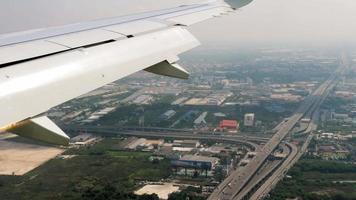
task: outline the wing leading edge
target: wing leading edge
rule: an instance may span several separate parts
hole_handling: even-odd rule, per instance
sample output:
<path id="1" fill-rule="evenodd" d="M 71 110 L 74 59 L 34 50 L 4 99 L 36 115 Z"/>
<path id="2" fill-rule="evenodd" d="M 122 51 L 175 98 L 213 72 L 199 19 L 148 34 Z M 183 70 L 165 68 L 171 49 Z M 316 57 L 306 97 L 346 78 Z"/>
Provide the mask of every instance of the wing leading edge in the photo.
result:
<path id="1" fill-rule="evenodd" d="M 119 79 L 141 70 L 162 75 L 186 79 L 190 75 L 187 71 L 177 64 L 178 55 L 199 45 L 198 40 L 183 27 L 233 11 L 231 7 L 223 1 L 217 0 L 198 4 L 186 5 L 169 9 L 98 21 L 72 25 L 43 30 L 39 30 L 23 33 L 0 36 L 0 104 L 3 109 L 3 114 L 0 118 L 0 126 L 4 130 L 26 137 L 55 144 L 67 144 L 70 138 L 45 117 L 37 116 L 53 107 Z M 251 2 L 251 0 L 235 0 L 233 5 L 238 8 Z M 28 106 L 28 100 L 33 101 Z"/>

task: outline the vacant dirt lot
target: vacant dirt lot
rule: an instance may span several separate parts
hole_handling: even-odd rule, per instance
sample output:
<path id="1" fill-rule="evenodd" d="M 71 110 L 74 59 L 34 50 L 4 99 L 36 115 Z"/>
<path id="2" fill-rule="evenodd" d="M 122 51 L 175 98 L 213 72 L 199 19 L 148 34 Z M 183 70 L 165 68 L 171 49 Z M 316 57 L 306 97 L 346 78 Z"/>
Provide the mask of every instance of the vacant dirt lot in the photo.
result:
<path id="1" fill-rule="evenodd" d="M 135 191 L 135 194 L 139 195 L 148 194 L 157 194 L 160 199 L 168 199 L 169 194 L 179 191 L 179 187 L 174 185 L 170 183 L 165 183 L 167 184 L 159 185 L 146 185 L 137 191 Z"/>
<path id="2" fill-rule="evenodd" d="M 50 159 L 62 153 L 64 150 L 62 149 L 51 147 L 42 146 L 30 144 L 14 142 L 5 140 L 0 140 L 0 175 L 22 175 L 30 171 L 39 166 Z"/>

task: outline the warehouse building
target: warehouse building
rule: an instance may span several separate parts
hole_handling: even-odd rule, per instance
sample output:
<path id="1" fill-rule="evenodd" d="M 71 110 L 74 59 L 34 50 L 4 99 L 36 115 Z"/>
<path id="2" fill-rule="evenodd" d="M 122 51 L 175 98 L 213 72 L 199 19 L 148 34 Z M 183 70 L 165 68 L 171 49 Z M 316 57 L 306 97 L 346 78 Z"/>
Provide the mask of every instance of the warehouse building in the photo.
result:
<path id="1" fill-rule="evenodd" d="M 233 131 L 237 131 L 239 128 L 239 123 L 235 120 L 222 120 L 221 122 L 220 120 L 219 128 L 222 130 Z"/>
<path id="2" fill-rule="evenodd" d="M 218 158 L 205 156 L 188 155 L 184 155 L 184 156 L 177 160 L 172 160 L 171 163 L 174 166 L 178 167 L 191 168 L 209 170 L 213 170 L 216 166 L 218 164 L 219 160 Z"/>
<path id="3" fill-rule="evenodd" d="M 169 110 L 167 111 L 161 115 L 161 119 L 166 120 L 168 120 L 173 117 L 176 113 L 177 112 L 173 110 Z"/>
<path id="4" fill-rule="evenodd" d="M 200 146 L 200 144 L 199 140 L 174 140 L 173 143 L 173 147 L 177 147 L 190 148 L 196 148 Z"/>

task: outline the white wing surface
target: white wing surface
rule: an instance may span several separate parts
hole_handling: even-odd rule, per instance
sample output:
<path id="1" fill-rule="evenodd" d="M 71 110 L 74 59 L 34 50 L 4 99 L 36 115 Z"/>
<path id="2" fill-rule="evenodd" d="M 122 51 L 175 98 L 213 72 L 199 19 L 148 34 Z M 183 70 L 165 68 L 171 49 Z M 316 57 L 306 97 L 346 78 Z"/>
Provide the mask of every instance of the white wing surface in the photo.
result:
<path id="1" fill-rule="evenodd" d="M 168 9 L 153 11 L 107 19 L 63 26 L 4 35 L 0 35 L 0 104 L 2 108 L 2 114 L 0 118 L 0 127 L 6 131 L 10 131 L 23 136 L 58 144 L 66 144 L 69 138 L 45 118 L 38 116 L 53 107 L 138 71 L 143 70 L 158 74 L 180 78 L 188 78 L 188 72 L 175 63 L 178 59 L 178 55 L 199 45 L 198 40 L 184 27 L 207 19 L 231 12 L 236 8 L 240 8 L 253 0 L 233 0 L 227 3 L 221 0 L 212 0 L 188 5 L 176 6 Z M 50 128 L 45 126 L 50 123 Z M 54 133 L 54 137 L 49 136 Z"/>

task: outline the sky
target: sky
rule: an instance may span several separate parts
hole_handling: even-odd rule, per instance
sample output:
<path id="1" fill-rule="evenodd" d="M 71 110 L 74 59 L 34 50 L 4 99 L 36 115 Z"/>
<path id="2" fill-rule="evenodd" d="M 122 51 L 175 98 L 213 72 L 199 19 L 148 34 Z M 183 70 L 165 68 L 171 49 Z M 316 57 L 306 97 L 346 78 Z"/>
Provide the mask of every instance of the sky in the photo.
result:
<path id="1" fill-rule="evenodd" d="M 243 43 L 252 43 L 261 44 L 265 43 L 288 44 L 301 44 L 318 45 L 322 44 L 327 45 L 354 43 L 356 42 L 356 0 L 255 0 L 254 2 L 240 11 L 233 15 L 225 18 L 220 23 L 215 19 L 193 27 L 193 31 L 199 33 L 204 41 L 219 40 L 222 42 L 231 42 L 235 45 Z M 201 34 L 199 30 L 209 30 L 209 34 Z M 221 36 L 213 39 L 211 35 Z"/>
<path id="2" fill-rule="evenodd" d="M 356 0 L 255 0 L 253 3 L 231 15 L 217 18 L 195 25 L 189 28 L 203 44 L 226 44 L 234 46 L 245 45 L 282 44 L 329 45 L 356 44 Z M 196 0 L 79 0 L 0 0 L 0 33 L 5 33 L 36 28 L 46 27 L 110 17 L 127 14 L 134 11 L 144 11 L 146 5 L 150 8 L 169 7 L 170 2 L 179 3 L 183 1 L 199 1 Z"/>

